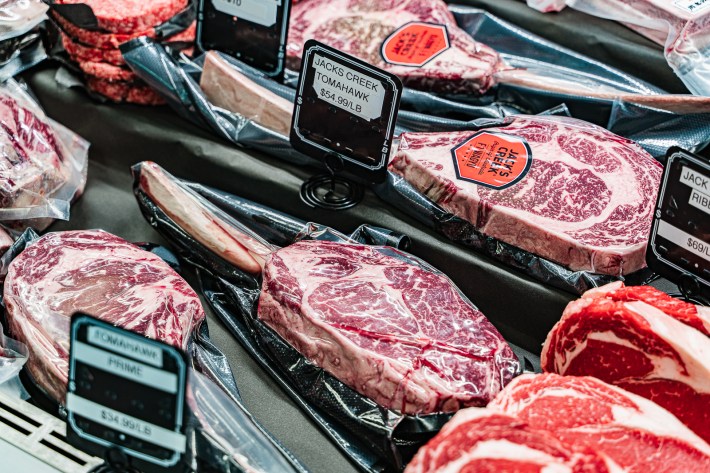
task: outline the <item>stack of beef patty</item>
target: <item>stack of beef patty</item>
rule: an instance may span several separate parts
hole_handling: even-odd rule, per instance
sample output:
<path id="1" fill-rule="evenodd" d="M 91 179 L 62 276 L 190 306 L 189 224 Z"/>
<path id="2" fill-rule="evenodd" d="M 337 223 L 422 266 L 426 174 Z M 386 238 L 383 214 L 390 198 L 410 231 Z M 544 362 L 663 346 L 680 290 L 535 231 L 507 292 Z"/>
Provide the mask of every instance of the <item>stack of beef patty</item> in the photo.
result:
<path id="1" fill-rule="evenodd" d="M 145 36 L 166 42 L 184 45 L 193 43 L 195 38 L 195 26 L 194 21 L 183 29 L 176 31 L 175 25 L 179 25 L 184 22 L 186 9 L 194 7 L 190 0 L 55 0 L 54 5 L 84 4 L 90 7 L 98 23 L 98 29 L 86 29 L 78 26 L 57 11 L 52 11 L 51 15 L 61 32 L 61 38 L 65 51 L 83 73 L 88 88 L 114 102 L 126 102 L 150 105 L 163 103 L 162 99 L 128 68 L 118 48 L 122 43 L 138 37 Z M 171 28 L 167 29 L 163 28 L 166 23 L 172 23 Z M 170 31 L 170 35 L 166 36 L 164 31 Z"/>

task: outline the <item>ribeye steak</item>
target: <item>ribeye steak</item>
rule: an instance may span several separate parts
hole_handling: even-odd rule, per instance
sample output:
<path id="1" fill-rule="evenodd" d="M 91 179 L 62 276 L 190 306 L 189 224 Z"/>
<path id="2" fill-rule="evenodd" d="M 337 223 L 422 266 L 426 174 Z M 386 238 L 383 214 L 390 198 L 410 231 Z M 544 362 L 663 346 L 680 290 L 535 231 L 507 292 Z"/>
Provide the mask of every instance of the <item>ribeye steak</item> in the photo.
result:
<path id="1" fill-rule="evenodd" d="M 593 376 L 651 400 L 673 413 L 691 429 L 706 441 L 710 441 L 710 339 L 707 332 L 710 327 L 710 310 L 674 299 L 651 287 L 624 287 L 621 282 L 588 291 L 581 299 L 569 304 L 560 320 L 549 334 L 542 351 L 542 366 L 545 371 L 566 375 L 580 376 L 585 375 Z"/>
<path id="2" fill-rule="evenodd" d="M 690 430 L 670 413 L 653 402 L 592 377 L 560 376 L 554 374 L 534 375 L 525 374 L 515 379 L 489 404 L 488 408 L 513 416 L 535 429 L 549 431 L 558 439 L 582 453 L 590 449 L 597 451 L 609 457 L 629 473 L 698 473 L 710 471 L 710 446 Z"/>
<path id="3" fill-rule="evenodd" d="M 116 325 L 185 349 L 193 330 L 205 317 L 198 297 L 188 284 L 159 257 L 107 232 L 86 230 L 50 233 L 35 241 L 11 262 L 4 286 L 4 299 L 11 334 L 30 348 L 30 355 L 27 367 L 34 380 L 57 402 L 64 403 L 68 373 L 69 317 L 75 312 L 82 311 Z"/>
<path id="4" fill-rule="evenodd" d="M 622 469 L 607 457 L 592 449 L 581 451 L 557 438 L 554 432 L 534 428 L 515 417 L 486 408 L 470 408 L 458 412 L 431 441 L 421 448 L 406 469 L 405 473 L 590 473 L 622 473 Z"/>
<path id="5" fill-rule="evenodd" d="M 390 170 L 399 175 L 444 209 L 474 225 L 481 233 L 576 270 L 582 270 L 618 276 L 631 273 L 645 266 L 645 251 L 662 170 L 661 165 L 639 146 L 604 129 L 581 121 L 565 117 L 514 116 L 501 125 L 484 128 L 479 132 L 403 133 L 398 151 L 390 163 Z"/>

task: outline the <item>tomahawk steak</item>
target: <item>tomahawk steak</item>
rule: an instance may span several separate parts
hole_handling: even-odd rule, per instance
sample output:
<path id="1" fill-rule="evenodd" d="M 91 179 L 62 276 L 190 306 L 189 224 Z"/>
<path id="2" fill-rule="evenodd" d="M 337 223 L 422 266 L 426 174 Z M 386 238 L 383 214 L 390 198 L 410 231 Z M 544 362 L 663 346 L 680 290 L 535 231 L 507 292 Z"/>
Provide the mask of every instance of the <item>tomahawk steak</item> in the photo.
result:
<path id="1" fill-rule="evenodd" d="M 710 322 L 707 309 L 673 299 L 657 290 L 649 287 L 624 287 L 620 282 L 589 291 L 580 299 L 569 304 L 560 320 L 547 337 L 542 354 L 542 366 L 545 371 L 564 375 L 593 376 L 649 399 L 670 411 L 701 437 L 710 442 L 710 339 L 707 335 Z"/>
<path id="2" fill-rule="evenodd" d="M 483 129 L 479 132 L 431 133 L 406 133 L 401 136 L 399 148 L 389 168 L 446 210 L 474 225 L 481 233 L 576 270 L 583 270 L 617 276 L 633 272 L 645 266 L 645 248 L 662 171 L 661 165 L 636 144 L 599 127 L 567 117 L 545 117 L 518 116 L 507 119 L 505 124 Z"/>
<path id="3" fill-rule="evenodd" d="M 153 163 L 143 163 L 133 171 L 140 173 L 139 188 L 185 232 L 235 266 L 253 273 L 254 265 L 263 266 L 261 294 L 258 305 L 258 317 L 307 358 L 355 390 L 384 407 L 408 414 L 451 412 L 465 406 L 484 405 L 519 372 L 519 361 L 494 326 L 459 291 L 449 279 L 410 256 L 389 247 L 377 247 L 326 241 L 302 241 L 280 249 L 266 246 L 198 196 L 190 192 Z"/>
<path id="4" fill-rule="evenodd" d="M 36 240 L 10 263 L 4 287 L 4 298 L 9 329 L 14 338 L 26 344 L 30 351 L 27 367 L 34 381 L 55 401 L 64 403 L 68 373 L 69 317 L 79 310 L 116 325 L 184 349 L 193 330 L 205 317 L 198 297 L 185 281 L 158 257 L 112 234 L 99 230 L 50 233 Z"/>
<path id="5" fill-rule="evenodd" d="M 287 66 L 299 71 L 305 40 L 315 39 L 398 75 L 408 87 L 446 93 L 483 93 L 497 83 L 508 83 L 566 94 L 611 99 L 617 98 L 627 101 L 680 112 L 696 112 L 710 109 L 710 98 L 689 95 L 647 95 L 630 93 L 608 85 L 593 83 L 579 77 L 564 78 L 559 75 L 544 76 L 544 71 L 533 71 L 514 68 L 504 62 L 495 50 L 484 44 L 476 41 L 456 24 L 454 17 L 443 0 L 306 0 L 293 5 L 287 50 Z"/>
<path id="6" fill-rule="evenodd" d="M 555 374 L 524 375 L 517 378 L 489 404 L 488 408 L 516 417 L 532 428 L 551 432 L 556 438 L 582 452 L 588 449 L 595 450 L 607 456 L 630 473 L 698 473 L 710 471 L 710 446 L 686 427 L 670 413 L 653 402 L 592 377 L 559 376 Z"/>
<path id="7" fill-rule="evenodd" d="M 534 428 L 515 417 L 486 408 L 470 408 L 458 412 L 431 441 L 421 448 L 406 469 L 405 473 L 541 473 L 603 473 L 624 472 L 619 466 L 602 454 L 592 449 L 582 451 L 558 439 L 553 432 Z"/>

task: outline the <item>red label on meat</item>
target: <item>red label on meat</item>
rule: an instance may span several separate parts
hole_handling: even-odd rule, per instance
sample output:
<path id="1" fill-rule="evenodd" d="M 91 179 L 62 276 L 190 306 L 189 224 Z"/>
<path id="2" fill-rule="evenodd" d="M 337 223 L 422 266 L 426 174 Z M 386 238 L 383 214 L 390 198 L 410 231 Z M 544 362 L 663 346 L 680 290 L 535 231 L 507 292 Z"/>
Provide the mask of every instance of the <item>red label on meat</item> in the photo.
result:
<path id="1" fill-rule="evenodd" d="M 518 183 L 528 172 L 532 162 L 532 152 L 527 142 L 521 138 L 501 133 L 479 132 L 452 150 L 452 154 L 456 173 L 458 179 L 476 183 L 494 189 L 504 189 Z"/>
<path id="2" fill-rule="evenodd" d="M 384 41 L 382 48 L 382 54 L 385 61 L 392 64 L 416 67 L 421 67 L 438 55 L 450 47 L 447 29 L 445 25 L 416 22 L 412 22 L 397 30 Z"/>

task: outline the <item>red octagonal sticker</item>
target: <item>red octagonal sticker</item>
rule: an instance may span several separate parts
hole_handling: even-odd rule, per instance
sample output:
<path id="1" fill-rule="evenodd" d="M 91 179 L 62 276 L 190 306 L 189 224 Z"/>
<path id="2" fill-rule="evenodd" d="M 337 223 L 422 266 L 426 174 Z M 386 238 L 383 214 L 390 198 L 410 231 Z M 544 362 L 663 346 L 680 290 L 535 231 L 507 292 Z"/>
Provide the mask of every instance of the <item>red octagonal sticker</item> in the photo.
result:
<path id="1" fill-rule="evenodd" d="M 511 186 L 522 180 L 529 171 L 532 163 L 532 152 L 526 140 L 516 136 L 495 132 L 482 131 L 475 134 L 454 148 L 452 152 L 457 178 L 461 180 L 472 182 L 491 188 L 500 190 Z"/>
<path id="2" fill-rule="evenodd" d="M 448 32 L 445 25 L 421 22 L 412 22 L 403 26 L 390 35 L 384 42 L 382 46 L 382 55 L 385 61 L 391 64 L 415 67 L 421 67 L 446 50 L 450 47 Z"/>

